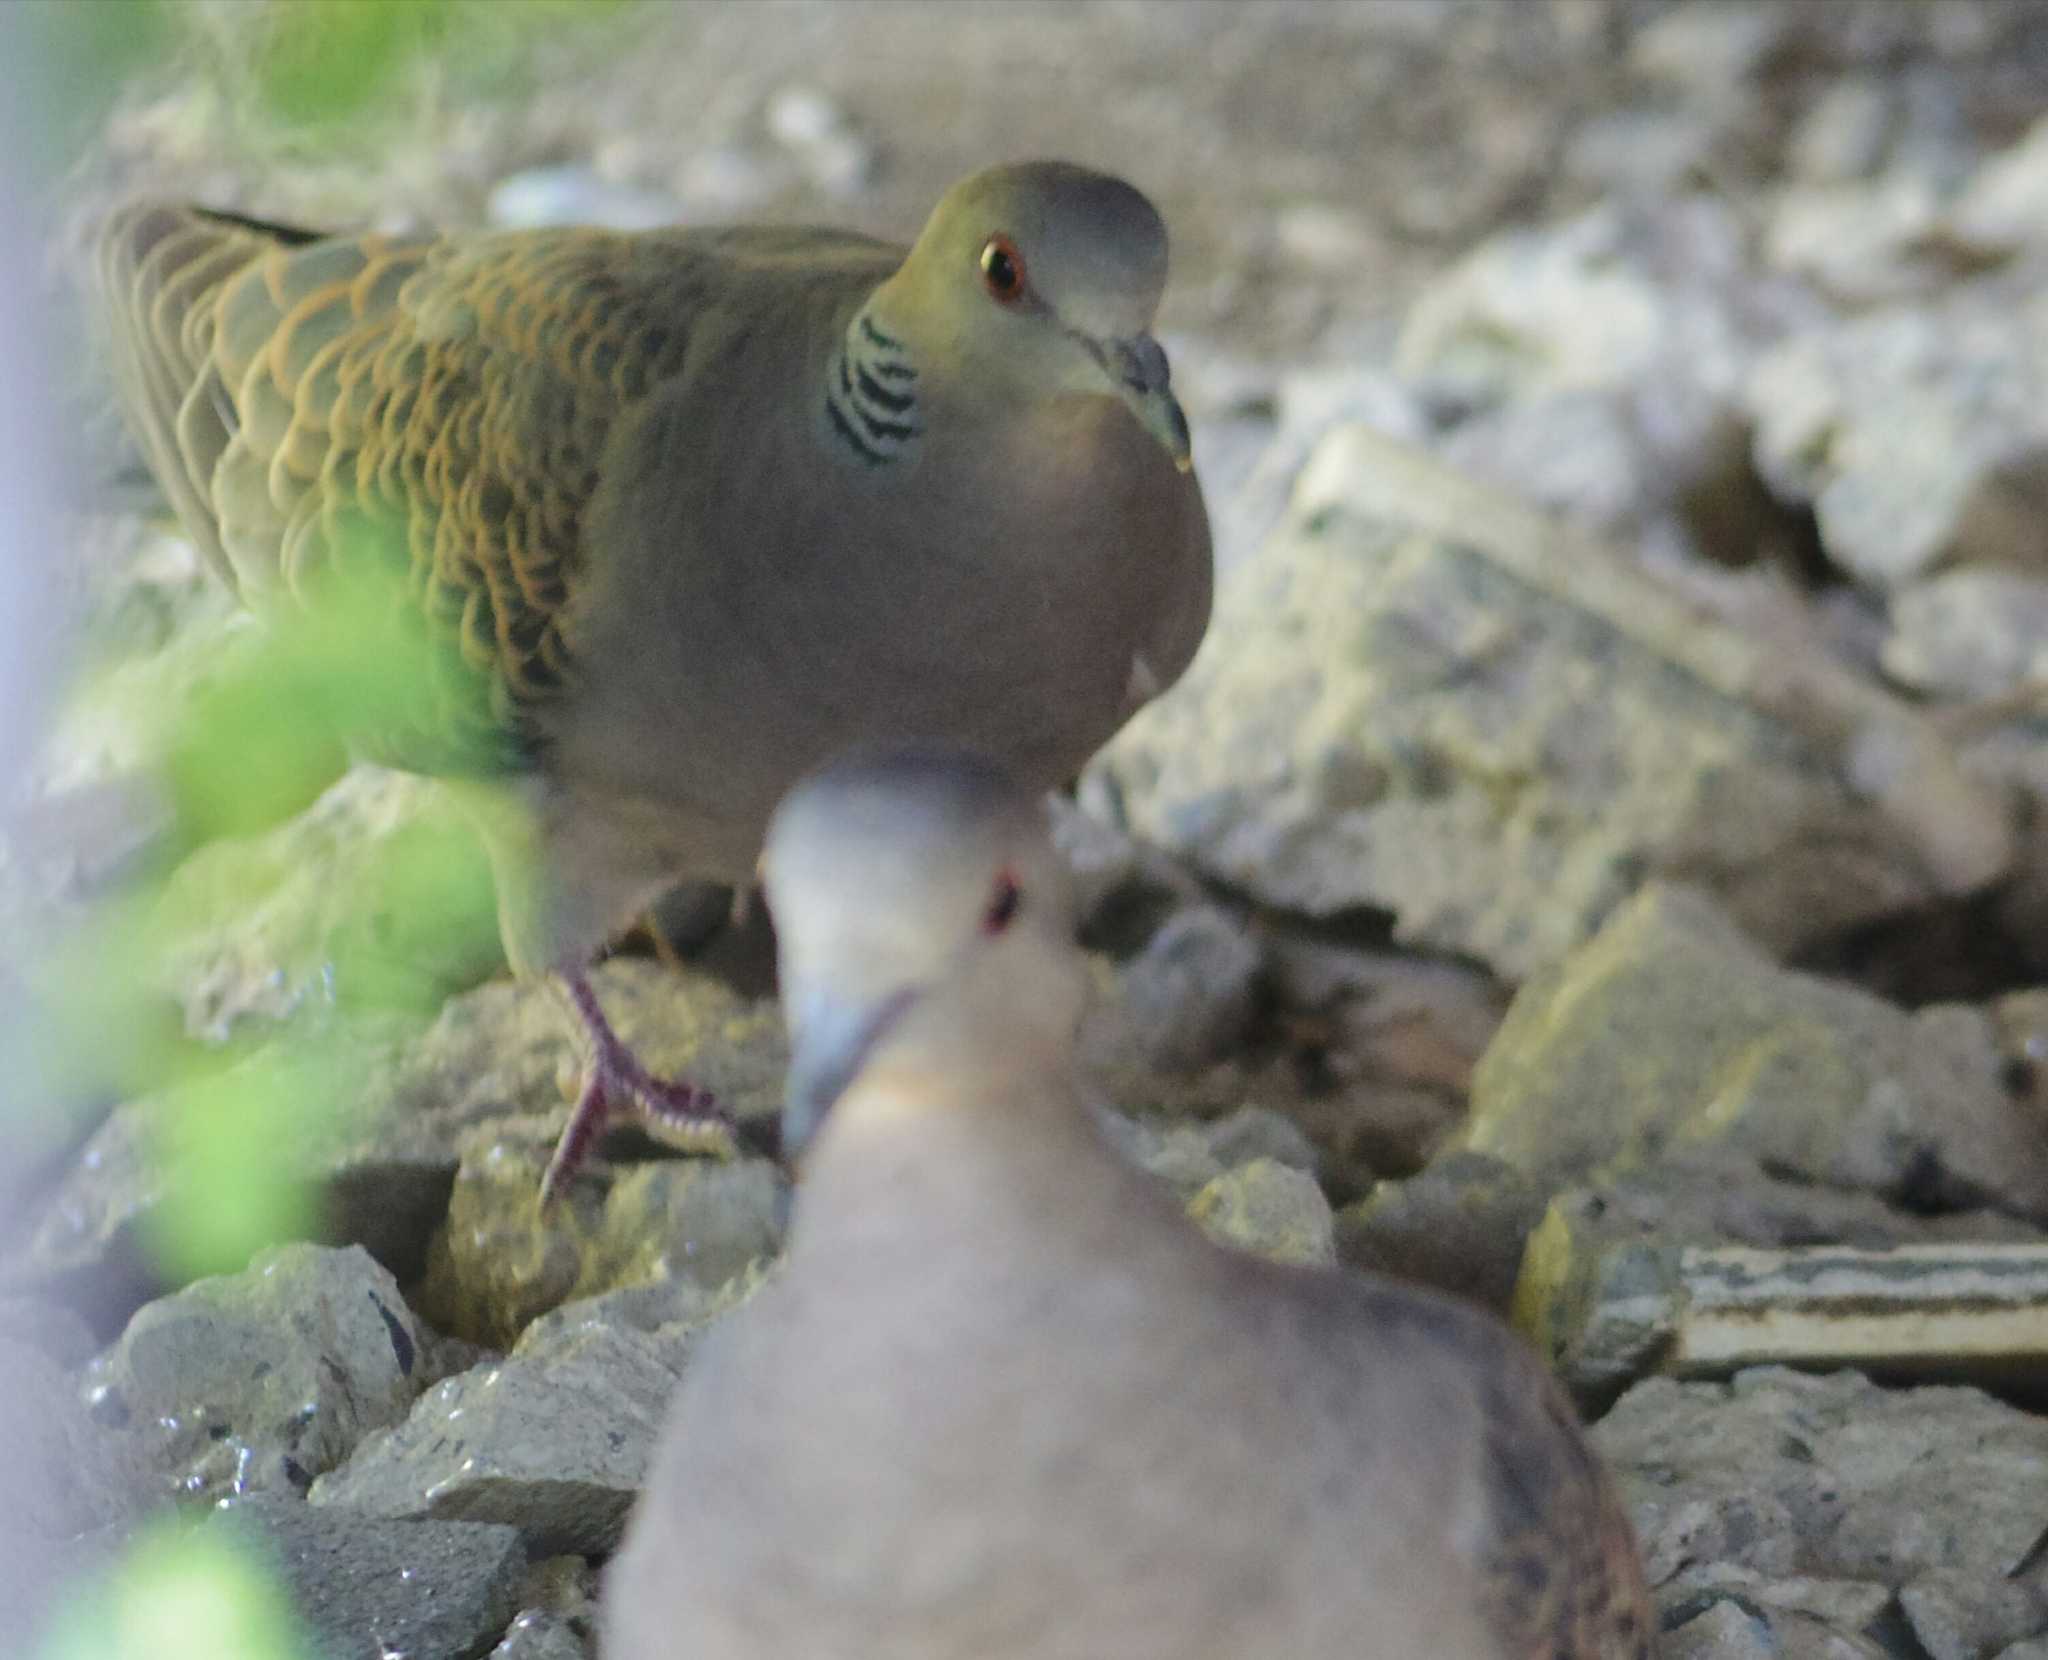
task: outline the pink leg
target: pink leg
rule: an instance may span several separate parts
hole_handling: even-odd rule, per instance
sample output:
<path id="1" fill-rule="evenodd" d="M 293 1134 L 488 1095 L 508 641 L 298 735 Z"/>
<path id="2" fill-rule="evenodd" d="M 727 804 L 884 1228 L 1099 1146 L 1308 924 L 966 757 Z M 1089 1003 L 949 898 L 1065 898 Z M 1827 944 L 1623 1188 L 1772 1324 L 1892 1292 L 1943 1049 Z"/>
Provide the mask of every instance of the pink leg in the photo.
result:
<path id="1" fill-rule="evenodd" d="M 573 1006 L 592 1044 L 592 1057 L 584 1086 L 543 1178 L 540 1200 L 544 1209 L 552 1203 L 581 1164 L 615 1111 L 637 1109 L 658 1121 L 681 1127 L 733 1126 L 730 1116 L 720 1109 L 712 1095 L 683 1081 L 664 1081 L 651 1075 L 608 1023 L 585 975 L 564 975 Z"/>

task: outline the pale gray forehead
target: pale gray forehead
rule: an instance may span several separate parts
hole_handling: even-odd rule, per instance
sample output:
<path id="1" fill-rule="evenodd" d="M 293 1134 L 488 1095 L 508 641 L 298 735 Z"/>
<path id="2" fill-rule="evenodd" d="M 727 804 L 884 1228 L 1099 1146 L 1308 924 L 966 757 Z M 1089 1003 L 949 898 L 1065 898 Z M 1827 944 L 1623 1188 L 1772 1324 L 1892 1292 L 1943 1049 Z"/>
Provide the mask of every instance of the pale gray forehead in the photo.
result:
<path id="1" fill-rule="evenodd" d="M 1023 253 L 1033 286 L 1073 325 L 1101 333 L 1128 333 L 1148 322 L 1165 287 L 1168 264 L 1167 228 L 1153 204 L 1138 189 L 1113 176 L 1066 164 L 1042 162 L 990 169 L 956 185 L 938 212 L 976 251 L 990 235 L 1007 234 Z"/>
<path id="2" fill-rule="evenodd" d="M 1018 843 L 1044 837 L 1040 809 L 996 764 L 970 752 L 941 746 L 904 746 L 847 757 L 816 771 L 794 789 L 775 814 L 766 844 L 766 865 L 771 888 L 820 876 L 858 886 L 864 882 L 944 883 L 965 877 L 977 882 Z"/>

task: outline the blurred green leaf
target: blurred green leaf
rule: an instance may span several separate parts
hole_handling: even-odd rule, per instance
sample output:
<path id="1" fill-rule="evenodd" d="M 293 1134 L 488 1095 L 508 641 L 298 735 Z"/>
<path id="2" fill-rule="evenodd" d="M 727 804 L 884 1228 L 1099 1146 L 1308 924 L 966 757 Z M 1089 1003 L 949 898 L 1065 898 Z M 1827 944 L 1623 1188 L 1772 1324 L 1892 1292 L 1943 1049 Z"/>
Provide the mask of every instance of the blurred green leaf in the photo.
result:
<path id="1" fill-rule="evenodd" d="M 127 707 L 145 753 L 160 757 L 177 823 L 176 865 L 105 904 L 53 945 L 39 967 L 59 1032 L 58 1092 L 156 1098 L 163 1195 L 146 1242 L 173 1279 L 239 1270 L 258 1248 L 318 1231 L 306 1178 L 321 1144 L 360 1130 L 352 1057 L 322 1029 L 326 1007 L 425 1015 L 498 961 L 496 906 L 489 865 L 460 815 L 444 813 L 356 825 L 341 869 L 306 869 L 302 854 L 329 845 L 318 833 L 277 843 L 247 841 L 300 812 L 345 770 L 350 753 L 415 755 L 436 772 L 492 771 L 503 759 L 490 681 L 467 666 L 450 640 L 429 630 L 412 595 L 406 546 L 387 526 L 338 523 L 288 595 L 271 596 L 265 625 L 231 630 L 173 674 L 143 680 L 138 700 L 103 691 L 110 670 L 81 685 L 74 700 Z M 259 974 L 274 967 L 287 990 L 308 993 L 304 1016 L 274 1034 L 272 1048 L 245 1060 L 186 1037 L 174 1019 L 195 965 Z"/>
<path id="2" fill-rule="evenodd" d="M 628 0 L 269 0 L 259 31 L 253 77 L 270 115 L 288 127 L 328 130 L 354 116 L 397 87 L 406 71 L 429 62 L 481 72 L 487 79 L 501 81 L 518 69 L 541 34 L 621 9 Z"/>
<path id="3" fill-rule="evenodd" d="M 411 72 L 431 64 L 503 96 L 534 80 L 534 46 L 545 35 L 624 10 L 638 0 L 6 0 L 22 24 L 33 75 L 6 63 L 0 69 L 27 118 L 17 128 L 37 145 L 47 171 L 86 146 L 129 75 L 170 62 L 215 82 L 230 104 L 254 107 L 273 136 L 327 142 L 408 87 Z M 244 138 L 260 149 L 264 140 L 251 131 Z"/>
<path id="4" fill-rule="evenodd" d="M 335 121 L 360 109 L 407 62 L 422 56 L 446 37 L 456 8 L 453 0 L 291 0 L 281 5 L 274 0 L 266 16 L 256 70 L 262 94 L 278 118 L 306 126 Z"/>
<path id="5" fill-rule="evenodd" d="M 96 1595 L 71 1597 L 37 1660 L 310 1660 L 311 1652 L 283 1591 L 266 1567 L 227 1541 L 174 1523 L 140 1538 Z"/>
<path id="6" fill-rule="evenodd" d="M 184 1087 L 168 1100 L 161 1121 L 167 1140 L 158 1150 L 164 1173 L 164 1201 L 150 1212 L 146 1243 L 159 1267 L 176 1282 L 241 1271 L 260 1249 L 315 1233 L 317 1197 L 303 1174 L 305 1145 L 328 1138 L 343 1107 L 337 1075 L 306 1046 L 292 1045 L 289 1052 L 274 1048 L 256 1054 L 241 1065 Z"/>

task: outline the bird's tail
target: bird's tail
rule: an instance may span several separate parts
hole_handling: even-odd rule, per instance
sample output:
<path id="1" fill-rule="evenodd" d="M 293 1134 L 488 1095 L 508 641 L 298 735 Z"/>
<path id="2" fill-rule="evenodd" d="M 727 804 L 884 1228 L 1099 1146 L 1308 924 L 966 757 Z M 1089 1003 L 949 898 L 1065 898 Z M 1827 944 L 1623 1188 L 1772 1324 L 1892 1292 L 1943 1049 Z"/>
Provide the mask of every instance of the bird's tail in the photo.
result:
<path id="1" fill-rule="evenodd" d="M 111 365 L 123 406 L 146 461 L 186 529 L 222 579 L 240 589 L 209 493 L 214 468 L 238 429 L 240 418 L 215 358 L 216 301 L 227 284 L 266 250 L 316 240 L 318 234 L 232 214 L 141 200 L 117 210 L 105 222 L 98 241 L 97 266 Z"/>

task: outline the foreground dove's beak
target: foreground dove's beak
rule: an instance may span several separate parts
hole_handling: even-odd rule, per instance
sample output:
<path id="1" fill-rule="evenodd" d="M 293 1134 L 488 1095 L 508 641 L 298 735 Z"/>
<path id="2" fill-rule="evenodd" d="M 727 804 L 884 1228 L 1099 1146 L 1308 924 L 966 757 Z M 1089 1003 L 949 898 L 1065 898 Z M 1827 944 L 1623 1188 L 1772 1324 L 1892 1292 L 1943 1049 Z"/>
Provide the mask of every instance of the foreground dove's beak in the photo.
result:
<path id="1" fill-rule="evenodd" d="M 1110 342 L 1109 358 L 1123 397 L 1143 427 L 1167 450 L 1177 469 L 1185 473 L 1192 468 L 1191 439 L 1187 420 L 1170 387 L 1170 370 L 1166 355 L 1156 340 L 1148 334 Z"/>
<path id="2" fill-rule="evenodd" d="M 820 991 L 799 992 L 788 1001 L 792 1053 L 781 1126 L 781 1148 L 786 1159 L 798 1159 L 829 1113 L 832 1106 L 859 1075 L 877 1044 L 917 1000 L 916 987 L 903 987 L 875 1003 L 853 1003 Z"/>

